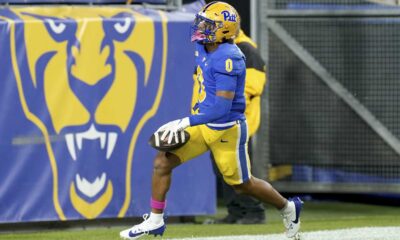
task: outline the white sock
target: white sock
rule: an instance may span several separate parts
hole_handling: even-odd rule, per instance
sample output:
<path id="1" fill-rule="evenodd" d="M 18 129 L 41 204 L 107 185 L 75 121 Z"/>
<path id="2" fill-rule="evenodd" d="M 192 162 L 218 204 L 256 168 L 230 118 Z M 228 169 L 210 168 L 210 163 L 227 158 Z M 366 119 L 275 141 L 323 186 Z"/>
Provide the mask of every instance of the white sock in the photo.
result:
<path id="1" fill-rule="evenodd" d="M 295 205 L 293 201 L 287 201 L 287 202 L 286 206 L 282 209 L 280 210 L 283 215 L 287 215 L 293 212 L 294 210 L 295 212 Z"/>
<path id="2" fill-rule="evenodd" d="M 163 220 L 163 217 L 164 213 L 155 213 L 151 212 L 149 218 L 150 221 L 156 224 L 160 224 Z"/>

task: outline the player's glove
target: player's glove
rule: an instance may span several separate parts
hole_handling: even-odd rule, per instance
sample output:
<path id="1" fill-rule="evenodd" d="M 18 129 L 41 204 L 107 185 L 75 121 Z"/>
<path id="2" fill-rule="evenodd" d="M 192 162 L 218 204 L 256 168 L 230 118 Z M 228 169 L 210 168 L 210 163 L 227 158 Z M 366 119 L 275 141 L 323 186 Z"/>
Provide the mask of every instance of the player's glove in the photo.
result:
<path id="1" fill-rule="evenodd" d="M 156 132 L 162 132 L 166 129 L 172 126 L 173 125 L 177 124 L 181 119 L 176 119 L 178 120 L 171 121 L 167 123 L 166 123 L 157 129 Z"/>
<path id="2" fill-rule="evenodd" d="M 157 131 L 164 131 L 160 138 L 163 142 L 168 136 L 168 144 L 170 144 L 171 143 L 173 138 L 175 138 L 175 142 L 178 142 L 178 133 L 183 130 L 190 126 L 190 122 L 188 117 L 185 118 L 176 120 L 167 123 L 160 127 Z"/>

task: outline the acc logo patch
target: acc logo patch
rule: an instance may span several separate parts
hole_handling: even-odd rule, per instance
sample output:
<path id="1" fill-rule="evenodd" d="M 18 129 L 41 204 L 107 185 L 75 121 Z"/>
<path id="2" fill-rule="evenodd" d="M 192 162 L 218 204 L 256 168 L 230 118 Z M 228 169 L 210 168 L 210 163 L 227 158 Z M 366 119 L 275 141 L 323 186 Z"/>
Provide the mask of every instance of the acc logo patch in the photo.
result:
<path id="1" fill-rule="evenodd" d="M 132 160 L 135 143 L 144 123 L 155 114 L 161 99 L 164 83 L 166 60 L 167 28 L 165 16 L 160 13 L 146 10 L 146 15 L 124 8 L 69 7 L 52 8 L 15 8 L 9 16 L 10 28 L 11 56 L 20 99 L 25 116 L 39 128 L 43 135 L 52 172 L 53 181 L 51 194 L 56 211 L 60 219 L 89 218 L 114 215 L 124 216 L 131 201 L 130 191 Z M 60 139 L 55 142 L 50 139 Z"/>

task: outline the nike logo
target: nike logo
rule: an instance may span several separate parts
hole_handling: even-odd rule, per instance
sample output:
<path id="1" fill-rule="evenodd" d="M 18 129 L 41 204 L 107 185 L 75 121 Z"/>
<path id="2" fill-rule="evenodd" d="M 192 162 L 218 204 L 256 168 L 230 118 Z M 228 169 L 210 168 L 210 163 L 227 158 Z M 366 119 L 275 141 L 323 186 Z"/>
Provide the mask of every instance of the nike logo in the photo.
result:
<path id="1" fill-rule="evenodd" d="M 132 229 L 129 233 L 129 237 L 132 237 L 130 238 L 141 236 L 146 234 L 148 235 L 152 235 L 156 236 L 158 235 L 162 236 L 165 230 L 166 226 L 164 225 L 162 225 L 162 226 L 156 229 L 150 230 L 145 231 L 147 230 L 138 229 L 133 232 Z"/>
<path id="2" fill-rule="evenodd" d="M 223 143 L 227 143 L 228 141 L 229 140 L 225 140 L 221 139 L 220 142 Z"/>
<path id="3" fill-rule="evenodd" d="M 293 200 L 295 204 L 296 218 L 293 222 L 292 220 L 292 223 L 297 224 L 298 224 L 299 220 L 299 217 L 302 206 L 302 202 L 300 198 L 296 197 L 298 198 L 293 199 Z"/>
<path id="4" fill-rule="evenodd" d="M 140 236 L 145 234 L 145 232 L 139 232 L 135 233 L 131 231 L 129 233 L 129 237 L 135 237 Z"/>

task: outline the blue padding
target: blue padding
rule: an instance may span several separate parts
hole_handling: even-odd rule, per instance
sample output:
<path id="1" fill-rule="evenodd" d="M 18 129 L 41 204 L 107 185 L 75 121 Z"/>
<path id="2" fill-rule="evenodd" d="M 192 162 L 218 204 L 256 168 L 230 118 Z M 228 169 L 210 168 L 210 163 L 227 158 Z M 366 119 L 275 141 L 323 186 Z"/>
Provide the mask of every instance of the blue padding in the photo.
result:
<path id="1" fill-rule="evenodd" d="M 293 170 L 292 181 L 307 182 L 330 183 L 400 183 L 400 178 L 385 178 L 377 176 L 370 174 L 366 174 L 354 172 L 345 171 L 337 169 L 326 169 L 318 167 L 314 167 L 305 165 L 294 165 Z"/>

